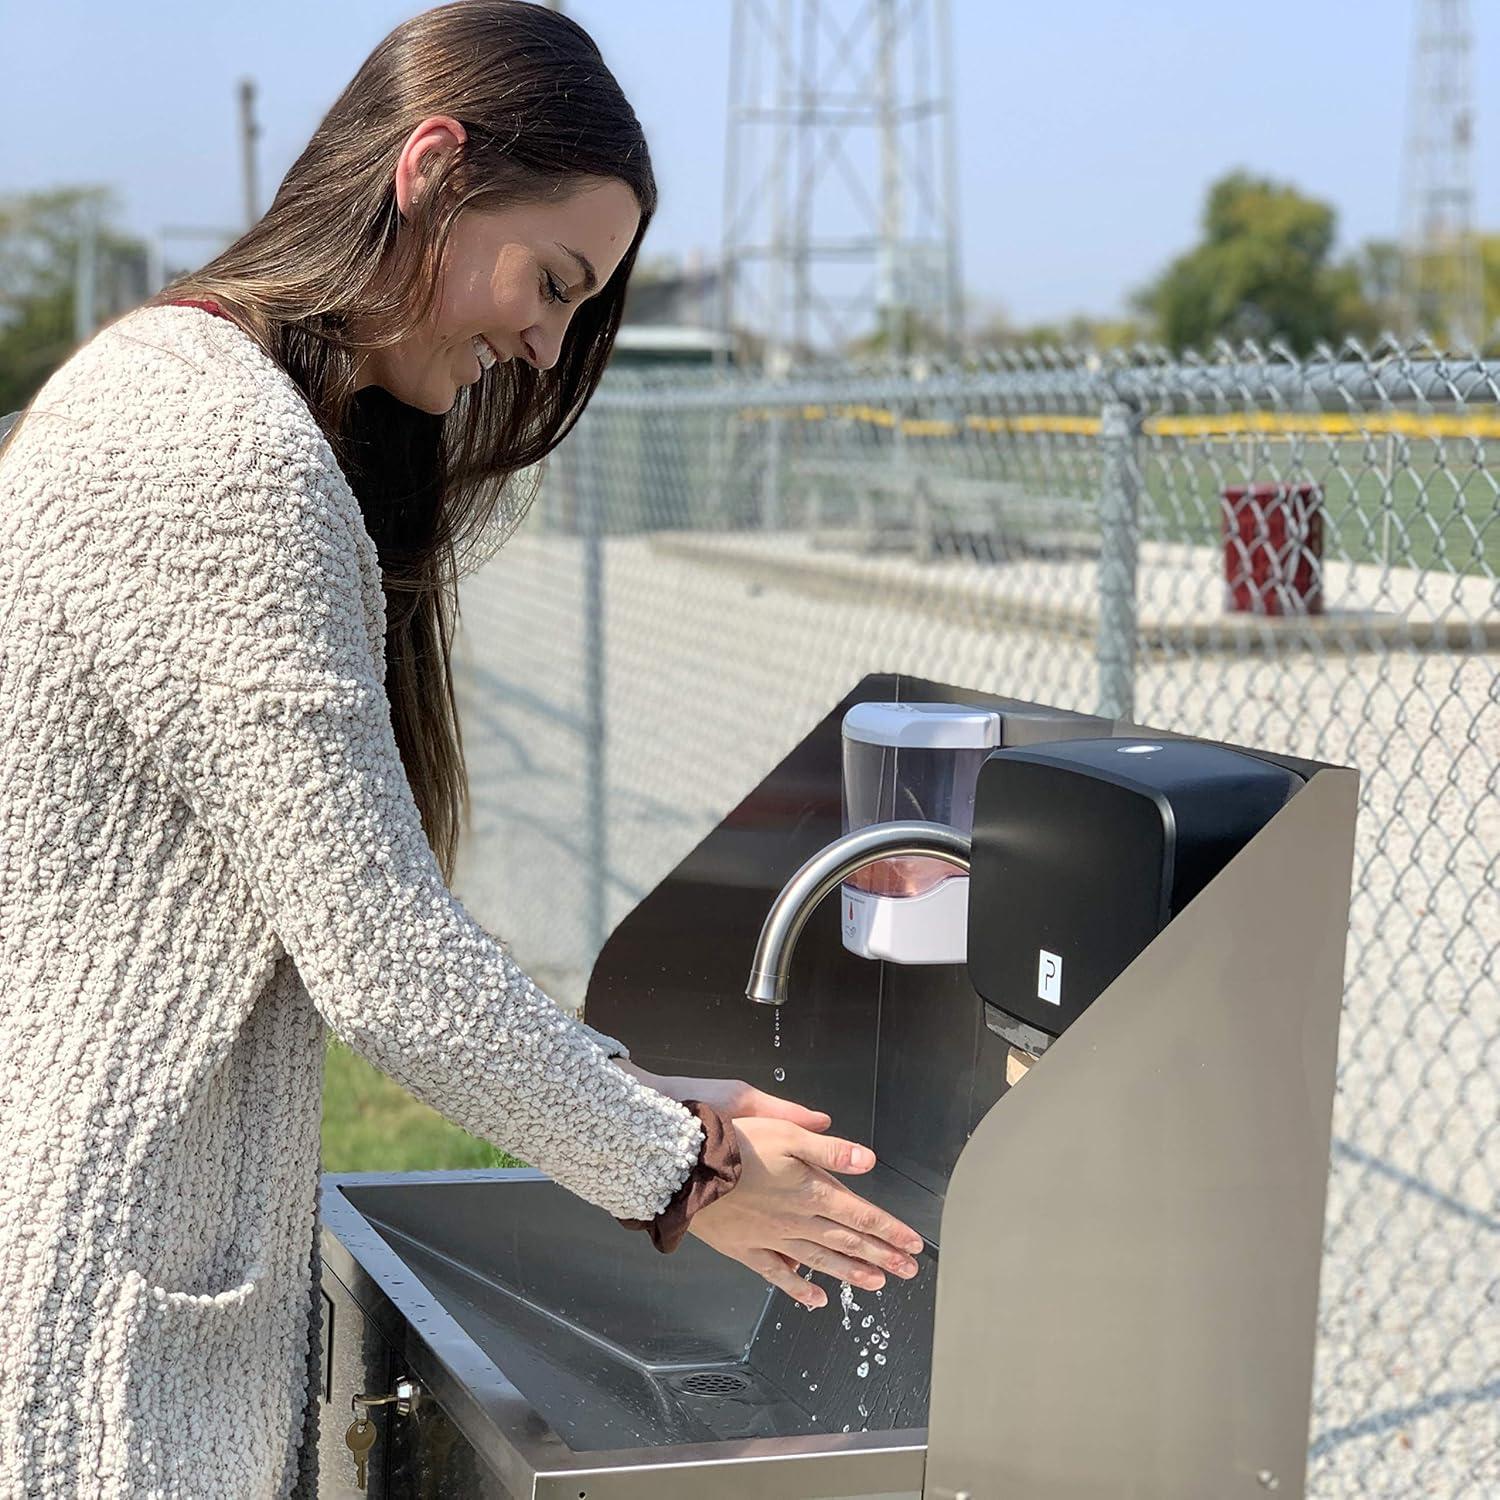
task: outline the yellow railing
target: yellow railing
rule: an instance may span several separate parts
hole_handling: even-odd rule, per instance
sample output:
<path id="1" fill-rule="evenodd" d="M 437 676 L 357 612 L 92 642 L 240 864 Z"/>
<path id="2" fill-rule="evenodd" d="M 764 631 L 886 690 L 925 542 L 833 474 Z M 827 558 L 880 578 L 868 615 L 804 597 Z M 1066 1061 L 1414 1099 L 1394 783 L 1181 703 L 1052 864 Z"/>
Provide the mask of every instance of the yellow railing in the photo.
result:
<path id="1" fill-rule="evenodd" d="M 1500 411 L 1478 414 L 1422 414 L 1398 411 L 1351 414 L 1297 414 L 1250 412 L 1148 417 L 1141 428 L 1146 435 L 1220 441 L 1253 436 L 1315 436 L 1339 438 L 1392 434 L 1418 438 L 1500 438 Z M 841 420 L 861 422 L 921 438 L 955 437 L 963 430 L 994 433 L 1019 433 L 1093 437 L 1100 432 L 1098 417 L 1058 413 L 999 416 L 969 415 L 962 419 L 898 418 L 892 410 L 861 404 L 741 408 L 738 416 L 747 421 L 767 420 L 773 417 L 810 422 Z"/>

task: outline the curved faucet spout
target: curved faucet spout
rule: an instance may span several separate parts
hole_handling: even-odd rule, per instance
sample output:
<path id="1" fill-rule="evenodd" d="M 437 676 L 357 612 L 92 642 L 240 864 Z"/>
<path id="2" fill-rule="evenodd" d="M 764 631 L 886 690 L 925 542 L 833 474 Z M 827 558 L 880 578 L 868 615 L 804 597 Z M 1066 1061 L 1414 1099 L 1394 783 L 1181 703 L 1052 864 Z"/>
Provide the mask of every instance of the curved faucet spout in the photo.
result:
<path id="1" fill-rule="evenodd" d="M 794 874 L 773 902 L 756 946 L 746 997 L 759 1003 L 779 1005 L 786 1001 L 786 978 L 797 939 L 810 914 L 823 897 L 857 871 L 880 860 L 902 856 L 927 856 L 947 863 L 967 874 L 970 866 L 971 837 L 950 826 L 934 822 L 910 820 L 871 824 L 839 838 L 811 858 Z"/>

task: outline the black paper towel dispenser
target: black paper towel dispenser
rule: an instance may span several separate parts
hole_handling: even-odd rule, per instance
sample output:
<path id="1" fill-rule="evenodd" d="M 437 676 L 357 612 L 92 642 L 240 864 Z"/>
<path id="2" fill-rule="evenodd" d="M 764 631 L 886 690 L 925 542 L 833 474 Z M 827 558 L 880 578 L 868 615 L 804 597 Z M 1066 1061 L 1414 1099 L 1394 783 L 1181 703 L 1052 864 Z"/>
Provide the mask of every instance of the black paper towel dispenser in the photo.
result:
<path id="1" fill-rule="evenodd" d="M 994 751 L 981 765 L 976 790 L 970 884 L 968 974 L 985 1003 L 989 1027 L 1033 1053 L 1061 1034 L 1303 785 L 1302 778 L 1277 764 L 1216 744 L 1193 740 L 1119 738 L 1062 741 Z"/>

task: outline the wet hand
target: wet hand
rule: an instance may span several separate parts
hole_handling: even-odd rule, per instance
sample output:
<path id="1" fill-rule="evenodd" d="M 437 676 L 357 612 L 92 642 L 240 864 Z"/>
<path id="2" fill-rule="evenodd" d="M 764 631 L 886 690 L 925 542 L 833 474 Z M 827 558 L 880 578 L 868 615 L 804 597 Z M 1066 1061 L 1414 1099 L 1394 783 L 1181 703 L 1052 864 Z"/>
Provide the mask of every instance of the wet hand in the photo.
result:
<path id="1" fill-rule="evenodd" d="M 679 1101 L 694 1099 L 704 1102 L 726 1117 L 733 1119 L 741 1116 L 784 1120 L 812 1132 L 826 1131 L 831 1123 L 830 1115 L 758 1089 L 741 1080 L 735 1080 L 655 1075 L 622 1058 L 615 1058 L 616 1065 L 653 1089 Z"/>
<path id="2" fill-rule="evenodd" d="M 815 1133 L 785 1119 L 734 1116 L 743 1170 L 736 1186 L 694 1214 L 687 1232 L 750 1268 L 808 1308 L 823 1306 L 827 1299 L 822 1289 L 796 1274 L 802 1265 L 871 1290 L 883 1287 L 886 1271 L 908 1279 L 916 1274 L 922 1239 L 907 1225 L 848 1189 L 831 1174 L 868 1172 L 875 1164 L 874 1153 L 854 1142 Z"/>

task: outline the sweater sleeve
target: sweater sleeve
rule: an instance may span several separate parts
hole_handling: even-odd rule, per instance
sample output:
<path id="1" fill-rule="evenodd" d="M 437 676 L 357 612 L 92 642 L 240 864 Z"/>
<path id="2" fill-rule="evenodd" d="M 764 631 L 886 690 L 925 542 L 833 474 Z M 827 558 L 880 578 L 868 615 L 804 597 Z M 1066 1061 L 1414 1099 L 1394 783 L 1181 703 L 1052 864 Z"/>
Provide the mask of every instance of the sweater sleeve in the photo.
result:
<path id="1" fill-rule="evenodd" d="M 246 882 L 329 1025 L 349 1045 L 450 1120 L 549 1173 L 561 1185 L 619 1218 L 651 1218 L 665 1207 L 698 1161 L 705 1133 L 692 1112 L 612 1065 L 605 1052 L 625 1047 L 562 1013 L 449 891 L 425 834 L 394 738 L 384 681 L 384 612 L 367 609 L 360 585 L 379 575 L 374 545 L 322 433 L 287 400 L 208 398 L 160 379 L 137 402 L 111 401 L 73 447 L 58 534 L 61 620 L 98 688 Z"/>

